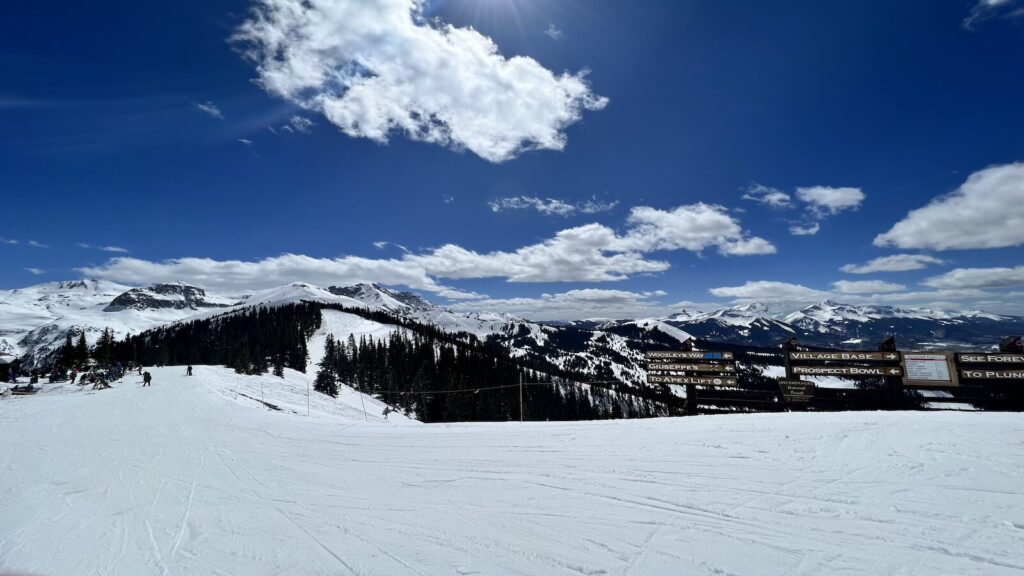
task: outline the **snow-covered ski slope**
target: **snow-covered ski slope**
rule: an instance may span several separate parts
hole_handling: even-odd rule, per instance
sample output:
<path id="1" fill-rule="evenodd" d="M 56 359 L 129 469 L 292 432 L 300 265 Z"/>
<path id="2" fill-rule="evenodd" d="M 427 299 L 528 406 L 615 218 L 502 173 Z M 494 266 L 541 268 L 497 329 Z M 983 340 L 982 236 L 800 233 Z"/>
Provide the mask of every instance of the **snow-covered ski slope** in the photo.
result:
<path id="1" fill-rule="evenodd" d="M 1024 573 L 1024 421 L 1019 414 L 902 413 L 763 414 L 635 421 L 432 425 L 379 421 L 381 405 L 366 401 L 371 423 L 364 423 L 358 394 L 348 389 L 339 401 L 314 397 L 311 417 L 305 416 L 304 376 L 289 372 L 287 379 L 241 377 L 221 368 L 198 367 L 191 379 L 180 366 L 153 370 L 154 386 L 142 389 L 133 375 L 110 390 L 93 393 L 52 390 L 36 396 L 0 399 L 0 569 L 50 576 L 113 575 L 553 575 L 607 574 L 612 575 L 1007 575 Z M 276 412 L 255 401 L 262 381 L 266 400 L 283 408 Z"/>

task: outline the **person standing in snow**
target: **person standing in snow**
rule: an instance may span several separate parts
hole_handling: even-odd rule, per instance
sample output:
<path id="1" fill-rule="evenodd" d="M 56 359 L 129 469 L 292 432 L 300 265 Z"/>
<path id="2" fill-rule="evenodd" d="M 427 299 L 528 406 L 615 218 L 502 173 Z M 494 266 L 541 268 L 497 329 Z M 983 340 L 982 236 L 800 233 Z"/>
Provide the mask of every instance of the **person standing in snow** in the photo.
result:
<path id="1" fill-rule="evenodd" d="M 151 374 L 147 371 L 143 373 L 143 387 L 150 386 L 151 386 L 152 378 Z"/>
<path id="2" fill-rule="evenodd" d="M 187 373 L 186 371 L 187 376 L 192 376 L 193 374 L 193 369 L 191 365 L 188 365 L 187 368 Z"/>

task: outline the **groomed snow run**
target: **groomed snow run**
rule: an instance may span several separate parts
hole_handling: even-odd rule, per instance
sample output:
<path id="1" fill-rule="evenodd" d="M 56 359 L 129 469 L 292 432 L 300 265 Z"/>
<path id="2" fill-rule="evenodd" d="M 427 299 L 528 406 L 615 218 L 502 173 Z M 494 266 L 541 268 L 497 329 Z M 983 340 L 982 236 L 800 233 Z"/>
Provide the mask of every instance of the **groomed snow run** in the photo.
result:
<path id="1" fill-rule="evenodd" d="M 140 389 L 135 375 L 97 393 L 53 390 L 33 396 L 0 399 L 0 570 L 46 576 L 115 575 L 628 575 L 1016 575 L 1024 573 L 1024 418 L 1019 414 L 905 413 L 763 414 L 610 422 L 427 425 L 379 419 L 381 405 L 366 401 L 372 422 L 364 424 L 358 394 L 346 389 L 349 399 L 314 399 L 310 417 L 305 416 L 302 376 L 247 378 L 222 368 L 200 367 L 190 379 L 180 366 L 153 370 L 154 386 Z M 283 408 L 276 412 L 253 400 L 262 381 L 266 400 Z"/>

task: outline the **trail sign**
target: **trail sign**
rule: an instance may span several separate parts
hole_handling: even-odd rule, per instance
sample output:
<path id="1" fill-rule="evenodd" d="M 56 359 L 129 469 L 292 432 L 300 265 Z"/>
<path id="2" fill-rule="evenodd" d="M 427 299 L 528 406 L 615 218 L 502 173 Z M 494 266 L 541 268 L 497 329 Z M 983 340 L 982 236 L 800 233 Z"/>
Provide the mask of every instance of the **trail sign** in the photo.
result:
<path id="1" fill-rule="evenodd" d="M 815 391 L 815 384 L 811 382 L 799 380 L 779 380 L 778 384 L 783 395 L 786 401 L 794 403 L 804 403 L 808 402 L 813 398 Z"/>
<path id="2" fill-rule="evenodd" d="M 735 358 L 732 352 L 681 351 L 649 351 L 645 353 L 648 361 L 655 362 L 660 362 L 682 360 L 705 360 L 728 361 L 733 361 Z"/>
<path id="3" fill-rule="evenodd" d="M 738 387 L 738 380 L 734 377 L 708 377 L 686 376 L 673 376 L 653 375 L 648 375 L 648 382 L 653 383 L 711 386 L 734 387 Z"/>
<path id="4" fill-rule="evenodd" d="M 726 363 L 718 364 L 698 364 L 676 363 L 651 363 L 648 368 L 649 372 L 674 371 L 715 373 L 722 372 L 735 372 L 736 368 L 735 364 Z"/>
<path id="5" fill-rule="evenodd" d="M 790 351 L 789 356 L 790 360 L 803 361 L 832 361 L 855 362 L 899 362 L 901 358 L 900 353 L 895 351 L 873 352 L 845 352 L 841 351 L 831 352 L 816 352 Z"/>
<path id="6" fill-rule="evenodd" d="M 836 376 L 879 377 L 897 377 L 902 375 L 902 369 L 897 367 L 845 367 L 823 366 L 792 366 L 792 373 L 800 375 Z"/>
<path id="7" fill-rule="evenodd" d="M 1020 364 L 1024 365 L 1024 354 L 1003 353 L 989 354 L 959 353 L 956 358 L 960 363 L 969 364 Z"/>
<path id="8" fill-rule="evenodd" d="M 904 385 L 920 387 L 949 386 L 955 386 L 959 385 L 953 365 L 953 355 L 949 353 L 907 353 L 903 355 L 904 377 Z"/>
<path id="9" fill-rule="evenodd" d="M 1024 368 L 1017 370 L 986 370 L 960 369 L 960 377 L 963 379 L 980 379 L 1003 380 L 1024 380 Z"/>

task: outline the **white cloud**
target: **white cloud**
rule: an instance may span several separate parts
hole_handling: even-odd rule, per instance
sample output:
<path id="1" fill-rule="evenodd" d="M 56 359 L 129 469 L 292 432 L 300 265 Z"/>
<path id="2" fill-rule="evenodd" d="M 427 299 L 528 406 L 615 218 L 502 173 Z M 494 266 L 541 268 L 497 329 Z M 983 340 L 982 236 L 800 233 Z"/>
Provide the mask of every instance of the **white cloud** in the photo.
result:
<path id="1" fill-rule="evenodd" d="M 313 121 L 305 117 L 297 115 L 293 115 L 289 120 L 288 126 L 290 126 L 295 132 L 306 133 L 316 124 Z"/>
<path id="2" fill-rule="evenodd" d="M 19 241 L 14 239 L 9 239 L 1 237 L 0 238 L 0 244 L 15 245 L 19 244 Z"/>
<path id="3" fill-rule="evenodd" d="M 865 199 L 865 195 L 859 188 L 847 187 L 814 186 L 810 187 L 797 188 L 796 193 L 797 198 L 810 205 L 810 209 L 821 217 L 835 215 L 843 211 L 858 209 Z"/>
<path id="4" fill-rule="evenodd" d="M 297 281 L 303 281 L 323 286 L 352 284 L 364 282 L 375 282 L 391 285 L 402 285 L 438 294 L 448 298 L 474 298 L 478 295 L 441 286 L 424 272 L 423 268 L 396 259 L 370 259 L 350 256 L 341 258 L 315 258 L 303 255 L 285 254 L 256 261 L 242 261 L 234 260 L 220 261 L 207 258 L 178 258 L 157 262 L 128 257 L 116 257 L 101 266 L 84 267 L 77 270 L 87 276 L 139 285 L 152 283 L 184 281 L 208 288 L 229 291 L 241 291 L 274 287 Z"/>
<path id="5" fill-rule="evenodd" d="M 42 275 L 46 273 L 46 271 L 42 269 L 38 268 L 30 267 L 26 267 L 25 270 L 34 275 Z"/>
<path id="6" fill-rule="evenodd" d="M 577 320 L 593 318 L 630 318 L 665 315 L 679 308 L 662 303 L 656 299 L 663 296 L 665 292 L 639 292 L 587 288 L 552 294 L 543 294 L 538 297 L 524 297 L 487 299 L 459 304 L 452 307 L 457 311 L 469 312 L 482 311 L 497 311 L 535 320 Z"/>
<path id="7" fill-rule="evenodd" d="M 554 23 L 550 23 L 548 27 L 545 31 L 545 34 L 553 40 L 557 41 L 562 39 L 564 35 L 564 32 L 556 27 Z"/>
<path id="8" fill-rule="evenodd" d="M 1024 9 L 1020 9 L 1007 11 L 1009 7 L 1017 3 L 1017 0 L 979 0 L 971 12 L 962 23 L 963 27 L 968 30 L 973 30 L 975 25 L 996 16 L 1001 14 L 1007 17 L 1014 17 L 1024 15 Z"/>
<path id="9" fill-rule="evenodd" d="M 383 250 L 390 246 L 393 246 L 401 250 L 402 252 L 409 253 L 410 251 L 407 247 L 401 244 L 396 243 L 387 241 L 377 241 L 372 243 L 378 250 Z"/>
<path id="10" fill-rule="evenodd" d="M 749 281 L 740 286 L 711 288 L 709 292 L 714 296 L 742 301 L 783 302 L 806 302 L 823 300 L 829 297 L 829 293 L 797 284 L 774 281 Z"/>
<path id="11" fill-rule="evenodd" d="M 502 278 L 511 282 L 599 282 L 624 280 L 635 274 L 663 272 L 671 266 L 667 262 L 647 258 L 648 253 L 664 250 L 687 250 L 696 252 L 713 246 L 725 255 L 748 255 L 772 253 L 776 249 L 764 239 L 747 235 L 738 222 L 720 206 L 695 204 L 666 211 L 647 207 L 633 208 L 624 234 L 597 223 L 562 230 L 550 239 L 513 250 L 482 253 L 451 244 L 420 253 L 412 253 L 395 244 L 405 252 L 400 258 L 380 259 L 346 256 L 330 259 L 291 254 L 254 261 L 219 261 L 207 258 L 180 258 L 157 262 L 125 257 L 114 258 L 103 265 L 78 269 L 88 276 L 136 284 L 184 280 L 213 288 L 239 290 L 275 286 L 299 280 L 321 285 L 371 282 L 392 285 L 403 285 L 453 298 L 473 298 L 479 295 L 459 291 L 439 283 L 437 279 L 473 279 Z M 387 247 L 387 242 L 373 243 L 378 248 Z"/>
<path id="12" fill-rule="evenodd" d="M 320 113 L 350 136 L 385 142 L 396 132 L 414 140 L 470 151 L 491 162 L 504 162 L 529 149 L 562 150 L 566 144 L 565 128 L 581 119 L 583 111 L 604 109 L 608 100 L 592 93 L 583 73 L 556 75 L 527 56 L 504 57 L 491 39 L 470 28 L 460 28 L 424 17 L 422 0 L 364 0 L 357 2 L 333 2 L 301 0 L 259 0 L 255 14 L 241 26 L 234 38 L 257 68 L 259 84 L 268 92 Z"/>
<path id="13" fill-rule="evenodd" d="M 631 249 L 640 252 L 651 252 L 661 250 L 684 250 L 700 252 L 710 247 L 716 247 L 723 255 L 755 255 L 772 254 L 776 252 L 775 246 L 761 237 L 751 237 L 742 228 L 738 220 L 731 216 L 723 206 L 701 203 L 676 207 L 671 210 L 663 210 L 650 207 L 633 207 L 627 222 L 630 227 L 628 233 L 617 242 L 624 250 Z"/>
<path id="14" fill-rule="evenodd" d="M 1000 248 L 1024 245 L 1024 162 L 986 168 L 974 173 L 953 193 L 936 198 L 926 206 L 912 211 L 889 231 L 876 237 L 873 243 L 877 246 L 894 246 L 905 249 L 921 249 L 944 250 Z"/>
<path id="15" fill-rule="evenodd" d="M 579 213 L 586 214 L 593 214 L 610 211 L 618 205 L 618 201 L 606 202 L 601 201 L 594 197 L 586 201 L 571 203 L 563 200 L 551 198 L 542 199 L 537 197 L 518 196 L 498 199 L 488 203 L 492 211 L 497 213 L 508 210 L 517 210 L 532 209 L 544 215 L 556 215 L 566 217 Z"/>
<path id="16" fill-rule="evenodd" d="M 454 202 L 456 198 L 452 195 L 448 194 L 443 194 L 442 196 L 442 200 L 444 204 L 450 204 Z"/>
<path id="17" fill-rule="evenodd" d="M 885 281 L 877 280 L 851 281 L 842 280 L 832 283 L 835 290 L 842 294 L 872 294 L 898 292 L 906 289 L 905 285 Z"/>
<path id="18" fill-rule="evenodd" d="M 98 246 L 92 245 L 88 243 L 79 242 L 78 245 L 79 247 L 87 249 L 95 249 L 107 252 L 116 253 L 127 253 L 130 251 L 122 247 L 110 245 L 106 246 Z"/>
<path id="19" fill-rule="evenodd" d="M 33 247 L 40 248 L 50 248 L 50 246 L 48 245 L 43 244 L 35 240 L 29 240 L 28 245 Z"/>
<path id="20" fill-rule="evenodd" d="M 944 260 L 932 256 L 920 254 L 898 254 L 890 256 L 876 258 L 862 265 L 848 264 L 841 267 L 841 271 L 854 274 L 866 274 L 882 272 L 898 272 L 924 269 L 930 265 L 938 265 L 945 264 Z"/>
<path id="21" fill-rule="evenodd" d="M 559 231 L 555 237 L 540 243 L 526 246 L 511 252 L 501 251 L 481 253 L 450 244 L 442 246 L 427 253 L 405 255 L 404 260 L 419 266 L 435 277 L 457 279 L 486 278 L 505 278 L 512 282 L 614 281 L 623 280 L 634 274 L 661 272 L 670 268 L 667 262 L 646 259 L 641 251 L 629 249 L 622 246 L 623 240 L 611 229 L 598 223 Z"/>
<path id="22" fill-rule="evenodd" d="M 224 117 L 221 111 L 217 105 L 210 101 L 200 103 L 196 103 L 196 108 L 214 118 L 219 119 L 223 119 Z"/>
<path id="23" fill-rule="evenodd" d="M 839 281 L 832 283 L 833 290 L 820 290 L 798 284 L 774 281 L 749 281 L 739 286 L 713 288 L 708 292 L 718 297 L 731 299 L 736 302 L 760 302 L 777 305 L 782 308 L 794 309 L 827 299 L 836 300 L 853 305 L 898 305 L 953 310 L 977 309 L 984 302 L 986 311 L 1007 314 L 1020 315 L 1021 311 L 1018 297 L 1007 291 L 991 291 L 983 288 L 1007 286 L 1024 278 L 1024 266 L 1015 281 L 1012 276 L 998 277 L 998 272 L 984 281 L 978 276 L 968 279 L 941 278 L 925 284 L 931 284 L 934 289 L 913 291 L 905 291 L 905 286 L 882 281 Z"/>
<path id="24" fill-rule="evenodd" d="M 796 236 L 807 236 L 816 235 L 821 229 L 820 223 L 816 222 L 807 225 L 795 225 L 790 227 L 789 230 L 790 234 Z"/>
<path id="25" fill-rule="evenodd" d="M 237 141 L 242 144 L 246 146 L 251 146 L 253 145 L 253 141 L 249 139 L 243 138 L 239 138 Z"/>
<path id="26" fill-rule="evenodd" d="M 1017 266 L 1012 268 L 1006 267 L 982 268 L 958 268 L 944 274 L 926 279 L 921 284 L 932 288 L 957 290 L 962 289 L 999 289 L 1024 285 L 1024 266 Z"/>
<path id="27" fill-rule="evenodd" d="M 741 198 L 753 201 L 775 208 L 788 208 L 792 207 L 791 199 L 790 195 L 776 188 L 769 187 L 755 182 L 746 188 L 745 193 Z"/>

